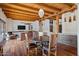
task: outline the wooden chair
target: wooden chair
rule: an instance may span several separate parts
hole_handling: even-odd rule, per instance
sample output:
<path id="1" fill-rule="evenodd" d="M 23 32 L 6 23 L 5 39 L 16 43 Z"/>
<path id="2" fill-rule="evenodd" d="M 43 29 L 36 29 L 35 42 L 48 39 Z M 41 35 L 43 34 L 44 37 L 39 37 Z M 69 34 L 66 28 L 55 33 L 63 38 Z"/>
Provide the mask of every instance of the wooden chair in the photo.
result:
<path id="1" fill-rule="evenodd" d="M 42 53 L 45 57 L 46 55 L 49 56 L 52 54 L 54 56 L 58 55 L 57 54 L 57 34 L 52 34 L 51 36 L 45 35 L 43 35 L 43 38 L 42 43 L 43 41 Z"/>
<path id="2" fill-rule="evenodd" d="M 51 37 L 50 49 L 50 55 L 57 56 L 57 34 L 52 34 Z"/>
<path id="3" fill-rule="evenodd" d="M 24 40 L 26 40 L 25 33 L 21 33 L 21 41 Z"/>
<path id="4" fill-rule="evenodd" d="M 3 48 L 4 47 L 0 46 L 0 56 L 4 55 L 3 54 Z"/>
<path id="5" fill-rule="evenodd" d="M 48 55 L 46 56 L 50 55 L 50 41 L 49 43 L 50 40 L 48 35 L 43 35 L 42 39 L 43 37 L 42 42 L 42 52 L 43 56 L 45 56 Z"/>
<path id="6" fill-rule="evenodd" d="M 32 40 L 33 40 L 35 34 L 33 34 L 33 31 L 28 31 L 27 35 L 28 39 L 29 46 L 28 49 L 28 55 L 29 55 L 33 56 L 30 54 L 34 52 L 36 56 L 37 54 L 37 49 L 36 45 L 32 44 Z"/>

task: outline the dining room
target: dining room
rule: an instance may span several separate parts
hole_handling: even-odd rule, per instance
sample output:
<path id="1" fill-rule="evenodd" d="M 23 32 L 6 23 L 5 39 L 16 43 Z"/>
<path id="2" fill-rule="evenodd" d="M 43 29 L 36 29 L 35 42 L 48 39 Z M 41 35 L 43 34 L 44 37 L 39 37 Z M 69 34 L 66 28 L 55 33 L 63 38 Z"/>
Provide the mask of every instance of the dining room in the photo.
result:
<path id="1" fill-rule="evenodd" d="M 0 56 L 76 56 L 78 55 L 77 38 L 77 16 L 79 15 L 77 15 L 79 8 L 78 10 L 77 4 L 71 3 L 1 3 L 0 6 Z M 79 4 L 78 5 L 79 7 Z"/>

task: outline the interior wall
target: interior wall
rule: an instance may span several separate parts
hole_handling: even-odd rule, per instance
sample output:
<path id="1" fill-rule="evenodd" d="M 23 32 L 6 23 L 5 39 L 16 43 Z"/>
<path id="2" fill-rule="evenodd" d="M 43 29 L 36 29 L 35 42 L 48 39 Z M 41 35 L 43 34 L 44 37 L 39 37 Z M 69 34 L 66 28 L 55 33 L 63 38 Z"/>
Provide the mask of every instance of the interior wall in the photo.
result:
<path id="1" fill-rule="evenodd" d="M 0 43 L 3 39 L 2 33 L 3 31 L 3 24 L 0 20 Z"/>
<path id="2" fill-rule="evenodd" d="M 50 26 L 49 26 L 50 24 L 49 24 L 50 22 L 49 22 L 50 20 L 49 19 L 45 19 L 44 21 L 41 22 L 42 25 L 41 25 L 41 28 L 40 28 L 40 25 L 39 25 L 40 24 L 39 21 L 35 21 L 31 24 L 32 25 L 34 31 L 39 31 L 41 29 L 42 30 L 42 32 L 50 32 Z M 42 29 L 41 29 L 42 28 Z"/>
<path id="3" fill-rule="evenodd" d="M 7 17 L 6 16 L 0 7 L 0 19 L 1 19 L 6 22 L 7 21 Z"/>
<path id="4" fill-rule="evenodd" d="M 3 28 L 4 27 L 3 25 L 4 25 L 4 23 L 3 22 L 5 22 L 5 26 L 6 26 L 7 18 L 1 8 L 0 8 L 0 19 L 1 21 L 0 21 L 0 42 L 3 40 L 3 35 L 2 34 L 4 30 L 6 31 L 6 28 Z M 4 21 L 2 22 L 2 21 Z"/>
<path id="5" fill-rule="evenodd" d="M 63 14 L 62 17 L 62 24 L 61 22 L 62 26 L 62 32 L 63 33 L 59 34 L 58 39 L 58 43 L 60 43 L 68 45 L 75 47 L 77 47 L 77 20 L 74 21 L 74 17 L 73 19 L 74 15 L 76 20 L 76 10 L 73 12 L 68 12 Z M 71 22 L 69 22 L 69 17 L 71 17 Z M 65 21 L 65 19 L 66 19 L 66 20 Z"/>
<path id="6" fill-rule="evenodd" d="M 79 57 L 79 3 L 75 4 L 77 5 L 77 8 L 76 12 L 77 10 L 76 14 L 77 26 L 77 53 Z"/>
<path id="7" fill-rule="evenodd" d="M 59 34 L 58 37 L 58 43 L 64 44 L 74 47 L 78 48 L 77 47 L 77 35 L 69 35 L 63 34 Z"/>
<path id="8" fill-rule="evenodd" d="M 45 19 L 43 22 L 43 32 L 50 32 L 50 19 Z"/>
<path id="9" fill-rule="evenodd" d="M 18 21 L 20 20 L 15 20 L 8 18 L 7 27 L 8 28 L 7 31 L 21 31 L 17 29 L 17 26 L 20 25 L 25 25 L 26 26 L 26 30 L 23 31 L 28 31 L 29 29 L 29 25 L 26 24 L 26 22 Z"/>
<path id="10" fill-rule="evenodd" d="M 68 12 L 63 14 L 62 17 L 62 33 L 69 34 L 76 34 L 77 32 L 77 21 L 75 19 L 75 22 L 73 16 L 77 17 L 76 16 L 76 11 L 72 12 Z M 71 17 L 71 22 L 69 22 L 69 17 Z M 65 19 L 66 17 L 66 21 L 65 23 Z"/>
<path id="11" fill-rule="evenodd" d="M 32 26 L 32 30 L 37 31 L 39 31 L 39 21 L 37 20 L 35 21 L 31 24 Z"/>

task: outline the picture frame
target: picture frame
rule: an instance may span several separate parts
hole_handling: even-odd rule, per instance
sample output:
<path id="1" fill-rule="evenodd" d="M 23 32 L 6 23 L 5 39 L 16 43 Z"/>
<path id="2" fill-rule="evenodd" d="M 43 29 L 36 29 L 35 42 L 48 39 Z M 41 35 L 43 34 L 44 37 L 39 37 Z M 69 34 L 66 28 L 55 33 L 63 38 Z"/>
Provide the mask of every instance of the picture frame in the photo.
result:
<path id="1" fill-rule="evenodd" d="M 73 21 L 72 20 L 70 16 L 69 18 L 69 22 Z"/>

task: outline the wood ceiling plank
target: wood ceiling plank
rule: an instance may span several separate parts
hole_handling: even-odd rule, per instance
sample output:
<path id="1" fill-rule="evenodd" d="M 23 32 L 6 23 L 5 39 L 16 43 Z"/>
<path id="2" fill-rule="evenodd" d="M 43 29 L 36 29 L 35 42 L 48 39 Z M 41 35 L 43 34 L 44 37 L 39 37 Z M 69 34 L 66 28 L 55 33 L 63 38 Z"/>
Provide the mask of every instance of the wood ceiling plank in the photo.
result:
<path id="1" fill-rule="evenodd" d="M 9 8 L 21 11 L 25 12 L 34 13 L 38 15 L 38 11 L 30 9 L 26 7 L 22 7 L 14 4 L 10 4 L 6 3 L 8 4 L 2 4 L 2 8 Z M 44 13 L 47 15 L 49 15 L 49 13 Z"/>
<path id="2" fill-rule="evenodd" d="M 50 3 L 52 4 L 48 3 L 49 6 L 52 6 L 58 8 L 62 10 L 67 9 L 69 9 L 72 8 L 67 5 L 63 3 L 54 3 L 56 4 Z"/>
<path id="3" fill-rule="evenodd" d="M 42 9 L 46 10 L 44 11 L 49 13 L 52 14 L 56 12 L 58 12 L 58 10 L 55 10 L 51 8 L 49 8 L 38 3 L 39 4 L 35 3 L 36 4 L 31 3 L 33 4 L 21 4 L 23 5 L 32 7 L 32 5 L 34 9 L 35 8 L 39 10 L 40 8 L 44 8 Z"/>
<path id="4" fill-rule="evenodd" d="M 33 16 L 40 17 L 37 15 L 31 14 L 25 13 L 27 14 L 21 13 L 20 13 L 12 11 L 8 11 L 4 10 L 5 15 L 7 13 L 12 13 L 24 15 Z"/>
<path id="5" fill-rule="evenodd" d="M 1 9 L 5 12 L 12 12 L 20 14 L 29 15 L 38 15 L 36 14 L 26 12 L 24 12 L 17 10 L 6 8 Z"/>
<path id="6" fill-rule="evenodd" d="M 39 16 L 37 14 L 33 13 L 25 12 L 13 9 L 9 8 L 4 8 L 1 10 L 8 12 L 6 11 L 11 12 L 18 13 L 26 15 L 29 14 L 27 15 L 32 15 Z M 44 15 L 47 16 L 49 15 Z"/>
<path id="7" fill-rule="evenodd" d="M 17 3 L 19 4 L 15 4 L 15 5 L 27 8 L 34 10 L 38 12 L 41 7 L 40 5 L 38 8 L 38 5 L 37 7 L 35 3 L 26 3 L 28 4 L 22 3 Z M 46 12 L 44 13 L 53 14 L 53 13 L 51 10 L 49 11 L 45 9 L 44 11 Z"/>
<path id="8" fill-rule="evenodd" d="M 25 15 L 13 13 L 6 13 L 6 15 L 11 16 L 9 15 L 13 15 L 16 16 L 14 15 L 21 16 L 27 18 L 33 18 L 31 19 L 36 18 L 36 19 L 40 17 L 33 16 Z"/>
<path id="9" fill-rule="evenodd" d="M 48 3 L 39 3 L 36 5 L 42 6 L 40 7 L 44 7 L 44 9 L 48 10 L 49 12 L 49 10 L 54 13 L 60 12 L 62 10 L 55 7 L 54 8 L 52 3 L 52 6 L 48 6 Z"/>
<path id="10" fill-rule="evenodd" d="M 19 16 L 15 14 L 16 15 L 12 14 L 5 14 L 9 17 L 7 18 L 11 18 L 15 20 L 24 20 L 29 21 L 27 20 L 32 21 L 38 20 L 35 18 L 37 17 L 27 17 L 20 15 Z"/>
<path id="11" fill-rule="evenodd" d="M 72 3 L 65 3 L 64 4 L 69 6 L 70 7 L 71 7 L 76 4 Z"/>
<path id="12" fill-rule="evenodd" d="M 10 4 L 8 3 L 5 4 L 0 4 L 0 7 L 3 9 L 4 13 L 8 16 L 6 17 L 12 18 L 16 20 L 17 19 L 21 20 L 25 20 L 28 21 L 26 20 L 33 21 L 39 19 L 38 12 L 40 8 L 43 8 L 45 12 L 45 16 L 43 17 L 46 17 L 50 15 L 56 14 L 57 12 L 57 14 L 61 12 L 61 15 L 64 10 L 68 10 L 72 8 L 71 7 L 75 4 L 61 3 L 43 3 L 45 4 L 39 3 L 13 3 L 15 4 L 11 3 Z M 56 17 L 50 17 L 50 19 L 54 18 Z M 61 17 L 61 16 L 60 15 L 60 17 Z"/>
<path id="13" fill-rule="evenodd" d="M 22 11 L 25 12 L 34 13 L 36 12 L 27 11 L 29 10 L 23 10 L 22 8 L 20 9 L 17 5 L 15 8 L 15 5 L 9 4 L 0 4 L 2 8 L 6 9 L 4 8 L 8 9 L 9 8 L 10 9 Z"/>
<path id="14" fill-rule="evenodd" d="M 34 16 L 24 15 L 15 13 L 11 13 L 7 12 L 4 14 L 13 14 L 15 17 L 15 15 L 19 16 L 19 15 L 23 17 L 23 16 L 26 17 L 33 17 L 40 18 L 36 16 Z"/>

